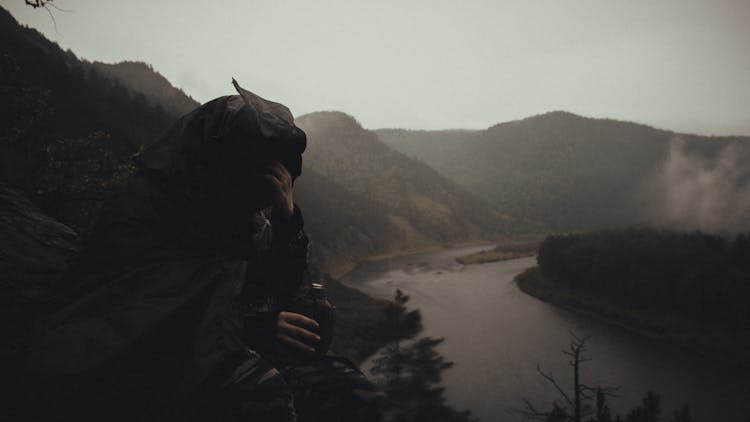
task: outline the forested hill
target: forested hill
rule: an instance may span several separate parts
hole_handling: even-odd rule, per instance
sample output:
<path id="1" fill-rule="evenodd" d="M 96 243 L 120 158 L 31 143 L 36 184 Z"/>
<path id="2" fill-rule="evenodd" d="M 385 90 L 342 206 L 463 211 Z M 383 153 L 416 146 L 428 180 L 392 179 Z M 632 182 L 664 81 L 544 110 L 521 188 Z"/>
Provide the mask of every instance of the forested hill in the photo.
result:
<path id="1" fill-rule="evenodd" d="M 426 163 L 447 177 L 476 194 L 486 195 L 502 212 L 543 222 L 552 230 L 581 230 L 611 226 L 656 222 L 669 219 L 671 211 L 659 200 L 670 195 L 672 189 L 669 171 L 683 163 L 694 170 L 683 175 L 686 182 L 718 170 L 728 161 L 733 165 L 750 160 L 750 137 L 707 137 L 681 134 L 624 121 L 587 118 L 565 112 L 553 112 L 521 120 L 504 123 L 480 131 L 417 131 L 394 129 L 376 130 L 378 135 L 386 144 Z M 731 183 L 744 184 L 744 176 L 724 178 Z M 746 190 L 746 185 L 732 187 Z"/>
<path id="2" fill-rule="evenodd" d="M 173 121 L 177 114 L 168 112 L 161 104 L 154 105 L 139 93 L 110 78 L 81 61 L 71 51 L 65 51 L 35 30 L 19 25 L 5 9 L 0 8 L 0 51 L 3 97 L 2 130 L 7 131 L 12 127 L 14 132 L 3 132 L 3 139 L 38 141 L 86 136 L 96 131 L 104 131 L 109 135 L 110 141 L 109 145 L 123 152 L 136 149 L 142 144 L 150 140 Z"/>
<path id="3" fill-rule="evenodd" d="M 345 186 L 351 191 L 368 197 L 386 206 L 391 212 L 428 237 L 443 241 L 471 238 L 486 233 L 507 231 L 518 223 L 499 213 L 484 199 L 468 192 L 423 163 L 410 158 L 386 145 L 372 131 L 366 130 L 351 116 L 340 112 L 317 112 L 298 117 L 295 122 L 308 134 L 308 148 L 305 153 L 305 165 Z"/>
<path id="4" fill-rule="evenodd" d="M 65 51 L 35 30 L 22 26 L 4 9 L 0 8 L 0 90 L 2 97 L 0 104 L 0 182 L 24 192 L 56 217 L 80 230 L 85 230 L 94 219 L 98 204 L 104 195 L 132 172 L 128 158 L 170 125 L 178 117 L 158 104 L 152 104 L 141 94 L 108 77 L 80 60 L 70 51 Z"/>
<path id="5" fill-rule="evenodd" d="M 200 104 L 180 89 L 175 87 L 162 75 L 150 65 L 142 62 L 127 61 L 111 64 L 95 61 L 91 63 L 84 62 L 108 77 L 116 80 L 135 92 L 144 95 L 152 105 L 161 105 L 170 114 L 178 116 L 184 115 L 199 106 Z"/>
<path id="6" fill-rule="evenodd" d="M 308 146 L 303 159 L 305 170 L 297 188 L 302 206 L 306 209 L 312 224 L 311 230 L 324 245 L 335 249 L 336 253 L 350 255 L 367 247 L 370 253 L 381 253 L 395 250 L 456 241 L 487 238 L 519 229 L 519 222 L 499 213 L 487 202 L 458 186 L 423 163 L 412 159 L 382 143 L 372 131 L 365 130 L 353 117 L 340 112 L 317 112 L 298 117 L 295 122 L 308 134 Z M 336 189 L 323 184 L 335 184 Z M 317 225 L 327 228 L 321 232 Z M 343 219 L 336 221 L 338 215 Z"/>

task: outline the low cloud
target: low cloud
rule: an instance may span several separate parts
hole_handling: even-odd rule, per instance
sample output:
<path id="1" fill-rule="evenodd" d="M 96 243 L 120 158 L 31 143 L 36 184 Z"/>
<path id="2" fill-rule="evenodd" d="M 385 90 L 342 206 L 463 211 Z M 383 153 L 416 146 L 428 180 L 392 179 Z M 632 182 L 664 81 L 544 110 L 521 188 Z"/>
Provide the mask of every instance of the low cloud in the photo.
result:
<path id="1" fill-rule="evenodd" d="M 676 138 L 671 141 L 667 158 L 653 184 L 646 189 L 648 200 L 648 216 L 650 220 L 660 225 L 675 229 L 686 230 L 698 230 L 717 233 L 732 233 L 750 231 L 750 150 L 749 145 L 740 142 L 728 143 L 715 154 L 701 154 L 691 151 L 683 140 Z"/>

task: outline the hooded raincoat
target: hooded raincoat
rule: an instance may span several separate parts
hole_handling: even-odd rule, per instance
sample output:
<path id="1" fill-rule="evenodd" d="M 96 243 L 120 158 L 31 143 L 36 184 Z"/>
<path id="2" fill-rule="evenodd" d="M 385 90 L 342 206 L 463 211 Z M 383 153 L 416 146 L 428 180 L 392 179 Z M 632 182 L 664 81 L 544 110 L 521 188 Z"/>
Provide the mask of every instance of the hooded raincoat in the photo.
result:
<path id="1" fill-rule="evenodd" d="M 280 303 L 304 289 L 307 242 L 298 208 L 290 220 L 272 224 L 259 209 L 267 205 L 258 199 L 269 195 L 251 181 L 269 159 L 280 160 L 295 178 L 301 173 L 301 155 L 306 145 L 305 134 L 295 126 L 288 108 L 248 92 L 235 84 L 239 95 L 222 97 L 205 104 L 177 121 L 135 159 L 140 169 L 105 205 L 80 261 L 67 276 L 63 306 L 42 324 L 32 347 L 30 364 L 42 391 L 49 401 L 52 419 L 147 420 L 191 419 L 192 408 L 210 406 L 204 401 L 224 385 L 235 369 L 257 357 L 246 343 L 268 341 Z M 257 317 L 255 325 L 242 323 L 248 315 Z M 266 309 L 254 309 L 247 304 L 265 302 Z M 261 317 L 266 310 L 270 318 Z"/>

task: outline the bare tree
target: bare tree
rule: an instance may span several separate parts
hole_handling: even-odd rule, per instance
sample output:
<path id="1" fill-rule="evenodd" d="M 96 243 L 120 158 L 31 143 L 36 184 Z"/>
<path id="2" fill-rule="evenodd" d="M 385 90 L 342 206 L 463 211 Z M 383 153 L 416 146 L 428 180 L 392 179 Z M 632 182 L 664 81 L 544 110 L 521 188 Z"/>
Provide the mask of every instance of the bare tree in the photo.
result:
<path id="1" fill-rule="evenodd" d="M 586 343 L 591 337 L 579 337 L 572 330 L 570 334 L 572 338 L 568 348 L 561 352 L 571 358 L 568 362 L 573 372 L 573 379 L 572 392 L 567 392 L 557 381 L 551 372 L 545 373 L 538 363 L 536 368 L 537 372 L 555 388 L 562 399 L 560 404 L 557 400 L 553 401 L 552 410 L 541 411 L 527 399 L 523 399 L 524 405 L 522 409 L 512 410 L 528 420 L 551 422 L 580 422 L 595 409 L 595 420 L 602 421 L 609 419 L 610 412 L 605 403 L 607 397 L 614 396 L 619 387 L 591 387 L 581 382 L 580 373 L 581 364 L 592 359 L 585 357 Z M 592 401 L 596 406 L 591 406 Z"/>

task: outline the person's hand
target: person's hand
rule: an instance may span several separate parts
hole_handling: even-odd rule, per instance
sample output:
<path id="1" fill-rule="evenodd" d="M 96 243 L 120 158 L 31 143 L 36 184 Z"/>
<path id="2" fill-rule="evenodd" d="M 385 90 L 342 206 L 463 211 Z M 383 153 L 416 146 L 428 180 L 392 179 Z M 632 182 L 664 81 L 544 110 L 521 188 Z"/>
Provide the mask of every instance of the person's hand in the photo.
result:
<path id="1" fill-rule="evenodd" d="M 320 341 L 320 337 L 311 330 L 315 330 L 319 329 L 319 325 L 316 321 L 301 314 L 291 312 L 281 311 L 278 318 L 276 338 L 278 342 L 283 345 L 307 352 L 315 352 L 315 348 L 309 344 L 316 344 Z"/>
<path id="2" fill-rule="evenodd" d="M 273 212 L 285 218 L 289 218 L 294 212 L 292 184 L 292 177 L 284 165 L 274 159 L 266 166 L 263 178 L 268 181 L 274 187 Z"/>

